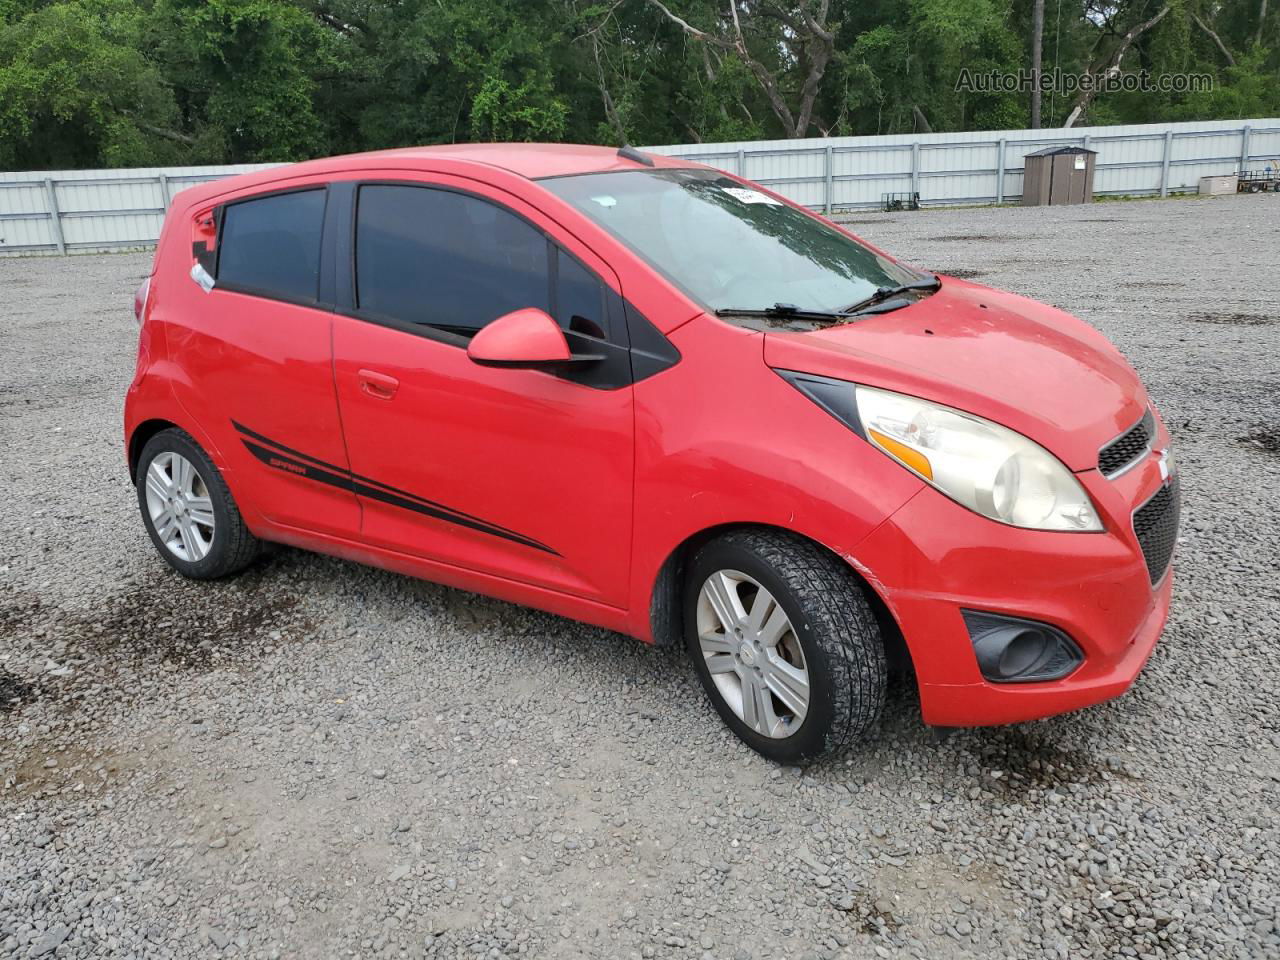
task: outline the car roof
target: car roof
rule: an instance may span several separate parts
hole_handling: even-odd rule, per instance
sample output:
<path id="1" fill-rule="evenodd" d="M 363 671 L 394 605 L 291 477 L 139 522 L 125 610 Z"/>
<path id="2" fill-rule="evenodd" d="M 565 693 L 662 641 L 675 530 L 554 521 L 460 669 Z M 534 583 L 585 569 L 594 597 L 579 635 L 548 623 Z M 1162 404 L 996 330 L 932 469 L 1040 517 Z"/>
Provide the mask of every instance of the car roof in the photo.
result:
<path id="1" fill-rule="evenodd" d="M 403 148 L 338 156 L 273 167 L 193 186 L 182 192 L 185 202 L 197 205 L 229 193 L 260 187 L 270 187 L 297 177 L 335 175 L 355 170 L 420 168 L 427 172 L 439 164 L 474 166 L 532 180 L 569 175 L 650 169 L 637 159 L 623 155 L 617 148 L 585 145 L 528 143 L 475 143 Z M 695 168 L 700 164 L 653 154 L 645 154 L 655 168 Z"/>
<path id="2" fill-rule="evenodd" d="M 533 143 L 467 143 L 387 150 L 333 159 L 358 161 L 365 159 L 398 157 L 408 160 L 423 160 L 444 159 L 473 162 L 500 168 L 530 179 L 569 175 L 640 169 L 645 165 L 621 154 L 618 148 L 575 144 Z M 694 167 L 689 161 L 652 154 L 643 154 L 660 167 Z"/>

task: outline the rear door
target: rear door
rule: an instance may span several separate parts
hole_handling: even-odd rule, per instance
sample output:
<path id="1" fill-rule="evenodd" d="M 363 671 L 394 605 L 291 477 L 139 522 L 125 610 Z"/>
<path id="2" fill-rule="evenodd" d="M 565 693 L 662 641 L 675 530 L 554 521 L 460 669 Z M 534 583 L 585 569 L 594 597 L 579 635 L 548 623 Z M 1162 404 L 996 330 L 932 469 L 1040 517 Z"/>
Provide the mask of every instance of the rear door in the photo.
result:
<path id="1" fill-rule="evenodd" d="M 165 329 L 170 355 L 178 359 L 189 385 L 179 397 L 219 447 L 244 507 L 278 524 L 347 537 L 358 536 L 360 508 L 351 489 L 332 373 L 332 327 L 331 258 L 322 255 L 328 193 L 325 182 L 313 183 L 241 197 L 198 212 L 193 225 L 193 275 L 178 282 L 170 312 L 182 320 Z"/>
<path id="2" fill-rule="evenodd" d="M 527 203 L 477 182 L 441 176 L 422 182 L 348 184 L 352 211 L 350 301 L 334 320 L 334 360 L 340 408 L 363 511 L 363 537 L 369 542 L 475 571 L 566 592 L 622 608 L 627 598 L 632 517 L 633 423 L 630 360 L 618 281 L 606 265 Z M 477 330 L 506 312 L 531 306 L 550 312 L 578 343 L 607 358 L 579 375 L 479 366 L 467 358 L 466 345 Z"/>

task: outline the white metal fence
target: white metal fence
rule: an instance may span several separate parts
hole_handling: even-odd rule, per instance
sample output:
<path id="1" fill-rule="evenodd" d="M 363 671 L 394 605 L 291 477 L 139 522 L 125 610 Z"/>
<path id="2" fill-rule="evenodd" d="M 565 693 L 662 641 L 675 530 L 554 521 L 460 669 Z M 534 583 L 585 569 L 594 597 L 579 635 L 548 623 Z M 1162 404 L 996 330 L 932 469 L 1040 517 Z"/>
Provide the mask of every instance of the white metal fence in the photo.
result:
<path id="1" fill-rule="evenodd" d="M 80 250 L 103 250 L 147 246 L 157 241 L 165 213 L 175 193 L 189 186 L 263 168 L 270 165 L 235 165 L 223 166 L 0 173 L 0 255 L 19 253 L 65 253 Z"/>
<path id="2" fill-rule="evenodd" d="M 879 206 L 886 192 L 919 192 L 922 205 L 1004 203 L 1021 198 L 1024 155 L 1052 146 L 1082 146 L 1097 151 L 1094 195 L 1159 195 L 1196 190 L 1201 176 L 1232 173 L 1253 166 L 1280 166 L 1280 118 L 1060 129 L 1020 130 L 694 145 L 673 145 L 650 148 L 653 152 L 700 161 L 767 185 L 792 199 L 826 212 Z"/>
<path id="3" fill-rule="evenodd" d="M 652 152 L 697 160 L 759 182 L 801 203 L 828 213 L 879 206 L 887 192 L 917 192 L 925 205 L 999 203 L 1020 199 L 1024 155 L 1054 145 L 1084 146 L 1097 151 L 1094 195 L 1163 195 L 1197 189 L 1199 177 L 1268 165 L 1280 168 L 1280 118 L 1123 126 L 766 141 L 650 147 Z M 184 187 L 271 165 L 0 173 L 0 255 L 139 247 L 154 243 L 173 194 Z"/>

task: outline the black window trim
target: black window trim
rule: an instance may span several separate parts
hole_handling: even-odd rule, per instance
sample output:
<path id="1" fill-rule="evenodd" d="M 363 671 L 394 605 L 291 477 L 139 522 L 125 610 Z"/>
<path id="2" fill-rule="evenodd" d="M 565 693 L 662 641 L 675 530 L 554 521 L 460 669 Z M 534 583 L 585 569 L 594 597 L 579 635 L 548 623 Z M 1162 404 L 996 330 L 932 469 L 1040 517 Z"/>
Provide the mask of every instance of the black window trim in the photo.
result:
<path id="1" fill-rule="evenodd" d="M 602 319 L 607 326 L 607 339 L 602 341 L 582 332 L 565 330 L 567 340 L 599 343 L 613 358 L 600 371 L 584 370 L 581 374 L 548 372 L 544 375 L 581 383 L 594 389 L 612 389 L 642 381 L 680 362 L 680 351 L 598 272 L 527 216 L 481 192 L 427 181 L 397 178 L 352 179 L 339 177 L 318 183 L 294 184 L 239 197 L 216 204 L 210 213 L 215 221 L 213 264 L 214 289 L 329 312 L 382 326 L 465 350 L 471 339 L 442 329 L 357 308 L 355 244 L 359 190 L 366 185 L 406 186 L 453 192 L 489 203 L 524 221 L 545 238 L 548 248 L 548 304 L 555 310 L 558 306 L 559 251 L 573 260 L 600 283 Z M 319 190 L 326 191 L 321 226 L 319 270 L 315 300 L 291 298 L 272 292 L 218 280 L 226 209 L 231 206 L 270 197 Z M 625 375 L 615 362 L 625 356 Z"/>
<path id="2" fill-rule="evenodd" d="M 330 182 L 293 185 L 235 198 L 217 205 L 213 212 L 216 223 L 214 265 L 214 291 L 230 292 L 293 305 L 332 312 L 335 308 L 334 304 L 323 299 L 319 293 L 325 285 L 325 237 L 331 212 Z M 224 232 L 224 222 L 227 209 L 240 204 L 290 194 L 324 190 L 325 200 L 321 223 L 316 297 L 311 299 L 289 297 L 276 292 L 219 280 Z"/>
<path id="3" fill-rule="evenodd" d="M 431 325 L 405 320 L 360 307 L 358 301 L 358 287 L 356 233 L 358 226 L 360 191 L 365 186 L 403 186 L 454 193 L 488 203 L 524 222 L 544 238 L 547 244 L 548 305 L 554 318 L 558 295 L 555 282 L 558 275 L 558 259 L 553 253 L 558 250 L 573 259 L 601 284 L 602 308 L 607 297 L 606 290 L 618 293 L 598 272 L 557 241 L 547 230 L 520 212 L 480 192 L 454 186 L 426 181 L 394 178 L 378 178 L 342 181 L 352 189 L 346 257 L 338 257 L 346 263 L 335 264 L 336 268 L 348 271 L 350 279 L 349 302 L 336 304 L 333 309 L 341 315 L 387 327 L 465 350 L 471 339 Z M 606 343 L 625 349 L 630 348 L 626 325 L 613 323 L 611 316 L 601 315 L 608 327 Z"/>

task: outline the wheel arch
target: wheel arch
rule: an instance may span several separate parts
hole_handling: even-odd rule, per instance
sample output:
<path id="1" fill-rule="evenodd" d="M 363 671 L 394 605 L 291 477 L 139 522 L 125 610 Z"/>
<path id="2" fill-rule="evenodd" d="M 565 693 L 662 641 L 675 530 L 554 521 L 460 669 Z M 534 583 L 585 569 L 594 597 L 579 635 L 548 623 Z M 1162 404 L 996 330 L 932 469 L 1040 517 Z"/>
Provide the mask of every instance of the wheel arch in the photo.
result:
<path id="1" fill-rule="evenodd" d="M 883 639 L 891 669 L 910 670 L 913 666 L 910 652 L 899 624 L 888 604 L 861 569 L 820 541 L 784 527 L 765 523 L 736 522 L 720 524 L 703 529 L 689 536 L 672 550 L 661 566 L 651 591 L 649 615 L 652 640 L 655 646 L 668 646 L 683 642 L 684 579 L 687 563 L 701 546 L 731 531 L 747 529 L 771 530 L 804 540 L 838 559 L 858 584 L 874 614 Z"/>
<path id="2" fill-rule="evenodd" d="M 152 418 L 143 421 L 136 425 L 129 438 L 127 450 L 127 458 L 130 480 L 136 482 L 138 462 L 146 443 L 153 437 L 164 430 L 172 428 L 182 429 L 179 424 L 160 418 Z"/>

